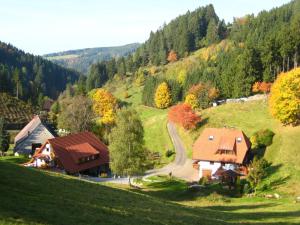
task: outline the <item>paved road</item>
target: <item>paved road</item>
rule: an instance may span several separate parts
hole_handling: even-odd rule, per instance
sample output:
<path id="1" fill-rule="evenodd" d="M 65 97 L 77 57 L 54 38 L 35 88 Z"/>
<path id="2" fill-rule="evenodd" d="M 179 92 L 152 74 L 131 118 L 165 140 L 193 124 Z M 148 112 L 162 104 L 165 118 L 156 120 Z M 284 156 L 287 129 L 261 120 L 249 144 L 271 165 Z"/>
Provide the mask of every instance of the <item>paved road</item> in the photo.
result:
<path id="1" fill-rule="evenodd" d="M 167 125 L 167 128 L 175 149 L 176 154 L 175 159 L 173 162 L 160 169 L 156 169 L 147 171 L 145 177 L 143 177 L 147 179 L 147 177 L 155 175 L 167 175 L 171 172 L 173 176 L 189 181 L 197 180 L 196 171 L 192 166 L 192 160 L 187 158 L 186 151 L 186 150 L 181 139 L 178 134 L 178 133 L 174 124 L 169 122 Z"/>

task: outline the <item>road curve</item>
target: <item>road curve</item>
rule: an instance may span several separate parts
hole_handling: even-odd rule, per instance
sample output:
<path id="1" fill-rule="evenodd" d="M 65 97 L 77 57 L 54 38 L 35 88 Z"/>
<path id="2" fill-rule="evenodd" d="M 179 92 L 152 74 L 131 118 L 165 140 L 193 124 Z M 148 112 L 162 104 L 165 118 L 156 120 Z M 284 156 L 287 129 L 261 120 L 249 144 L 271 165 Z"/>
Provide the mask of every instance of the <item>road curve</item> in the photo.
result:
<path id="1" fill-rule="evenodd" d="M 173 174 L 171 175 L 188 181 L 194 181 L 196 178 L 196 170 L 193 169 L 192 164 L 192 160 L 187 158 L 186 151 L 186 150 L 174 124 L 170 122 L 167 123 L 167 128 L 171 139 L 174 146 L 176 155 L 175 156 L 175 160 L 171 163 L 159 169 L 155 169 L 147 171 L 144 177 L 144 179 L 151 176 L 156 175 L 167 175 L 171 173 Z"/>

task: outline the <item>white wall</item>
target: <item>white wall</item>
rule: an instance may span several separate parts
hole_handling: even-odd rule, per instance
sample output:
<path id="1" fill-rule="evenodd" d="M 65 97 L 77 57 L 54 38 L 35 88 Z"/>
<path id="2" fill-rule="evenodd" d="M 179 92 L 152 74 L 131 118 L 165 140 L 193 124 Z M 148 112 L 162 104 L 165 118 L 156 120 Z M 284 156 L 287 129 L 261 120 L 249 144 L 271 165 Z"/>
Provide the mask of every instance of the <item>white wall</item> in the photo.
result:
<path id="1" fill-rule="evenodd" d="M 42 151 L 42 154 L 47 155 L 50 157 L 51 160 L 51 147 L 49 143 L 47 143 Z"/>
<path id="2" fill-rule="evenodd" d="M 221 163 L 219 162 L 213 162 L 213 164 L 212 164 L 208 161 L 200 161 L 198 162 L 199 168 L 199 178 L 203 177 L 202 176 L 202 169 L 206 170 L 210 170 L 212 171 L 212 175 L 216 172 L 221 165 Z M 226 163 L 222 168 L 226 170 L 232 169 L 232 170 L 236 168 L 236 166 L 237 165 L 233 164 Z M 211 178 L 216 178 L 214 177 L 213 177 Z"/>

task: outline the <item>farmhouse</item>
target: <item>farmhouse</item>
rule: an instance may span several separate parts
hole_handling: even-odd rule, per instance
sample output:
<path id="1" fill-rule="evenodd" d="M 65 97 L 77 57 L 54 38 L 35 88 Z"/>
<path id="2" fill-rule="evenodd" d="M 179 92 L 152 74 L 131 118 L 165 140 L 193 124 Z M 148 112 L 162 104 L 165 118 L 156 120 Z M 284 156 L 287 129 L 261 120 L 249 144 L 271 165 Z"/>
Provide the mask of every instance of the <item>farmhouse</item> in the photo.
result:
<path id="1" fill-rule="evenodd" d="M 109 159 L 108 150 L 107 146 L 100 141 L 95 135 L 89 132 L 81 132 L 83 133 L 72 134 L 67 136 L 54 138 L 47 140 L 36 152 L 30 162 L 26 163 L 25 166 L 35 167 L 42 168 L 55 168 L 63 170 L 67 173 L 70 174 L 86 173 L 89 174 L 97 175 L 102 172 L 108 172 L 108 167 Z"/>
<path id="2" fill-rule="evenodd" d="M 194 161 L 193 167 L 199 171 L 199 178 L 204 177 L 212 178 L 213 179 L 218 178 L 220 171 L 227 171 L 231 173 L 233 172 L 244 174 L 246 173 L 244 166 L 248 159 L 249 151 L 251 147 L 251 143 L 246 135 L 242 131 L 234 129 L 228 128 L 206 128 L 199 137 L 196 141 L 193 146 L 193 155 L 192 157 Z"/>
<path id="3" fill-rule="evenodd" d="M 17 152 L 23 154 L 34 154 L 36 148 L 41 146 L 47 139 L 53 138 L 57 135 L 52 131 L 50 130 L 48 126 L 41 121 L 40 117 L 36 115 L 16 136 L 14 140 L 14 152 Z"/>

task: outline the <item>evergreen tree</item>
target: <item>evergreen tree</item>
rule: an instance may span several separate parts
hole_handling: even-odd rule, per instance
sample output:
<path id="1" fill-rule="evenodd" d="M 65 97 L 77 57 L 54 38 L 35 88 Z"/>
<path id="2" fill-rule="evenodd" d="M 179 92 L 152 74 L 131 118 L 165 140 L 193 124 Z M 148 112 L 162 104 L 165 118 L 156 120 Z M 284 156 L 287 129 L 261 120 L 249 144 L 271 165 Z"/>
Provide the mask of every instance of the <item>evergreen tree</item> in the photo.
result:
<path id="1" fill-rule="evenodd" d="M 9 135 L 5 128 L 5 122 L 3 118 L 1 116 L 0 118 L 0 151 L 2 152 L 6 152 L 9 148 Z"/>

